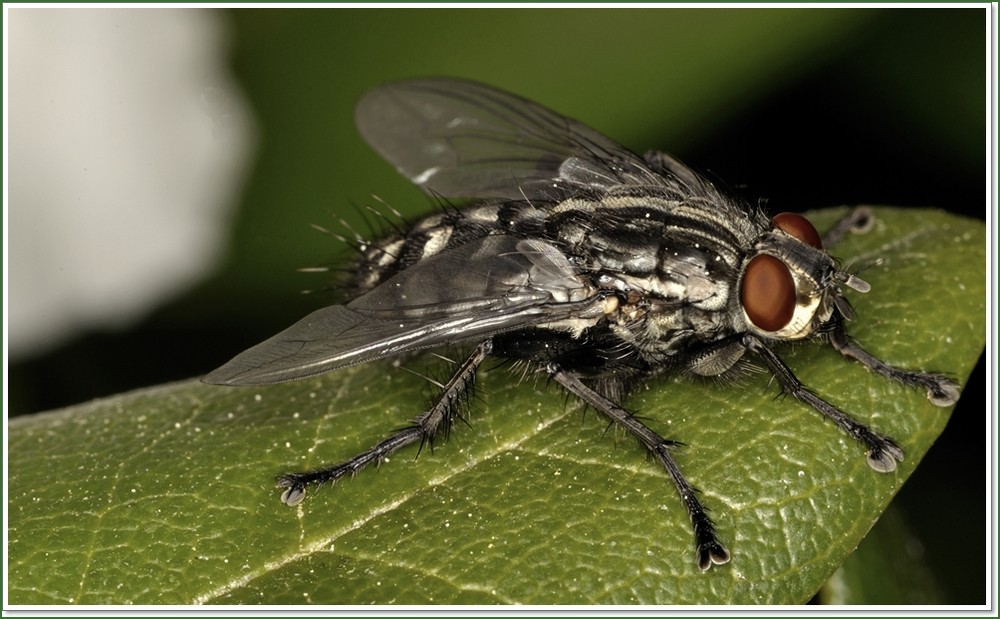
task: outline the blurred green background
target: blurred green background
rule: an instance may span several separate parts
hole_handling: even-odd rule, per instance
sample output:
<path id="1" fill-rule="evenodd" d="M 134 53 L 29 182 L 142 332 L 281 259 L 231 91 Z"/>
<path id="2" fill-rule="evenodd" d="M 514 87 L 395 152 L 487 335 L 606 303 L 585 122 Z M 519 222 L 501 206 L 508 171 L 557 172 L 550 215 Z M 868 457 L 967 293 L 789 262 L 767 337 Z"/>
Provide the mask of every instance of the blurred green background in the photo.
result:
<path id="1" fill-rule="evenodd" d="M 301 296 L 302 289 L 324 290 L 325 276 L 296 272 L 297 268 L 338 263 L 351 253 L 308 225 L 336 226 L 341 217 L 365 230 L 357 209 L 375 194 L 408 216 L 428 212 L 434 206 L 364 145 L 353 126 L 353 104 L 365 90 L 386 80 L 442 74 L 476 79 L 520 94 L 583 121 L 640 153 L 649 149 L 667 150 L 750 202 L 764 201 L 773 212 L 860 203 L 934 207 L 986 218 L 986 13 L 979 9 L 372 9 L 241 9 L 220 11 L 232 32 L 231 66 L 253 108 L 259 131 L 258 155 L 233 223 L 229 258 L 209 280 L 163 307 L 129 332 L 87 334 L 51 353 L 11 366 L 7 385 L 11 415 L 40 411 L 144 386 L 200 375 L 323 304 L 325 293 Z M 945 603 L 984 603 L 986 589 L 984 408 L 977 397 L 986 390 L 982 361 L 945 434 L 895 502 L 918 540 Z"/>

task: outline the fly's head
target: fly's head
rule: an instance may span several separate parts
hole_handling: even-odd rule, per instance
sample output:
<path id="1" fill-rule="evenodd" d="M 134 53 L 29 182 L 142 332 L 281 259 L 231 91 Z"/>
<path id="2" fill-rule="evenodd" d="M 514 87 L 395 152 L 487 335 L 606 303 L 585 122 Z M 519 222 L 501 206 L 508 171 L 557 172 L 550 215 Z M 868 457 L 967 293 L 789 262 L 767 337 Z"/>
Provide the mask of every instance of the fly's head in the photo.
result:
<path id="1" fill-rule="evenodd" d="M 746 329 L 763 337 L 780 340 L 799 340 L 814 334 L 837 310 L 846 320 L 852 317 L 850 306 L 842 295 L 842 287 L 846 286 L 860 292 L 867 292 L 871 286 L 854 275 L 837 270 L 835 262 L 823 248 L 819 234 L 807 219 L 794 213 L 780 213 L 771 219 L 771 228 L 760 236 L 744 260 L 739 283 L 739 298 Z"/>

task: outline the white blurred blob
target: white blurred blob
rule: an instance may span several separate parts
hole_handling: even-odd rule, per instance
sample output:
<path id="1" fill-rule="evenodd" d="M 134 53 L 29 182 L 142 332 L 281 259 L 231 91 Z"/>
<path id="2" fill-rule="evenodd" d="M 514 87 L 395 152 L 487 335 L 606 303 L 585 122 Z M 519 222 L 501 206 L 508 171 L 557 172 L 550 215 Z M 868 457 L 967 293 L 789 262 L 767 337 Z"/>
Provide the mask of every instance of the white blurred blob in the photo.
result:
<path id="1" fill-rule="evenodd" d="M 8 167 L 7 284 L 8 352 L 11 360 L 39 353 L 75 333 L 96 327 L 113 328 L 128 324 L 206 275 L 222 254 L 230 211 L 234 207 L 253 143 L 250 115 L 225 64 L 226 35 L 221 15 L 207 9 L 8 9 Z"/>

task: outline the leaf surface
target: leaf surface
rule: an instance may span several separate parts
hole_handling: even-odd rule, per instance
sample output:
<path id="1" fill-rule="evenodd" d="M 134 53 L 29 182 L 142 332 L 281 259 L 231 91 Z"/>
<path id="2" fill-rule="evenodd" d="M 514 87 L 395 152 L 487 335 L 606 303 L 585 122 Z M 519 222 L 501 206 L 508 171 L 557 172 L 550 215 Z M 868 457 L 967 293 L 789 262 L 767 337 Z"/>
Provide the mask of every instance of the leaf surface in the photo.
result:
<path id="1" fill-rule="evenodd" d="M 8 423 L 9 604 L 497 604 L 741 604 L 806 602 L 851 554 L 947 423 L 950 410 L 931 406 L 924 394 L 886 381 L 816 341 L 783 348 L 779 353 L 807 386 L 902 445 L 907 458 L 892 475 L 870 471 L 860 447 L 810 409 L 780 394 L 764 372 L 744 377 L 737 386 L 671 376 L 649 384 L 625 403 L 657 431 L 688 446 L 675 451 L 680 467 L 698 488 L 733 556 L 730 563 L 703 574 L 695 567 L 692 536 L 685 511 L 665 475 L 633 443 L 539 377 L 521 380 L 502 369 L 483 372 L 469 420 L 431 450 L 404 449 L 379 469 L 369 469 L 331 489 L 312 490 L 295 509 L 281 505 L 273 476 L 342 460 L 373 444 L 416 415 L 432 394 L 428 382 L 383 362 L 336 372 L 317 379 L 260 388 L 224 388 L 191 381 L 142 390 Z M 865 269 L 871 293 L 849 295 L 857 313 L 849 331 L 870 352 L 892 364 L 949 373 L 963 381 L 985 347 L 985 225 L 934 210 L 879 208 L 873 231 L 847 239 L 832 253 Z M 844 208 L 810 214 L 821 231 L 845 213 Z M 415 358 L 404 365 L 424 372 L 424 362 Z"/>

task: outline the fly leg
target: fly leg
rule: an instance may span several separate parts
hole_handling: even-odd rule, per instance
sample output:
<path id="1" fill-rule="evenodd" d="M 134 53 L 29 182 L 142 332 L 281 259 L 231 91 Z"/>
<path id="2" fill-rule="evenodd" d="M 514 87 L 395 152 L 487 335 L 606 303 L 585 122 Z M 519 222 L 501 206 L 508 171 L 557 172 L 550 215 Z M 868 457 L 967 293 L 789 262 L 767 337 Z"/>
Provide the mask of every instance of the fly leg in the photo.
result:
<path id="1" fill-rule="evenodd" d="M 763 342 L 753 335 L 744 335 L 744 344 L 761 358 L 779 382 L 786 393 L 807 404 L 831 420 L 846 433 L 864 446 L 867 451 L 867 461 L 870 467 L 877 472 L 886 473 L 894 471 L 898 463 L 904 460 L 904 454 L 902 448 L 890 438 L 876 433 L 863 424 L 810 391 L 802 384 L 783 361 Z"/>
<path id="2" fill-rule="evenodd" d="M 874 224 L 875 219 L 874 214 L 871 208 L 866 206 L 858 206 L 851 210 L 851 212 L 835 224 L 822 238 L 821 242 L 823 247 L 829 248 L 835 245 L 849 233 L 853 233 L 857 234 L 866 232 L 870 230 Z"/>
<path id="3" fill-rule="evenodd" d="M 848 335 L 842 318 L 836 313 L 830 324 L 829 339 L 833 347 L 845 357 L 856 360 L 870 370 L 890 379 L 911 387 L 926 388 L 928 398 L 934 405 L 942 407 L 952 405 L 958 400 L 960 393 L 958 383 L 940 374 L 911 371 L 892 366 L 878 359 L 856 344 Z"/>
<path id="4" fill-rule="evenodd" d="M 304 499 L 306 486 L 335 482 L 346 475 L 353 475 L 372 463 L 380 463 L 397 450 L 418 441 L 422 444 L 431 440 L 442 427 L 449 428 L 454 417 L 456 404 L 473 384 L 477 369 L 492 351 L 492 340 L 486 340 L 477 347 L 442 387 L 441 393 L 431 407 L 415 419 L 412 424 L 397 431 L 370 449 L 348 460 L 334 466 L 301 473 L 284 474 L 277 478 L 277 486 L 285 489 L 280 499 L 287 505 L 294 506 Z"/>
<path id="5" fill-rule="evenodd" d="M 546 369 L 549 375 L 570 392 L 578 397 L 633 436 L 660 462 L 671 478 L 688 511 L 695 532 L 698 566 L 704 572 L 714 564 L 724 564 L 730 560 L 730 554 L 723 544 L 719 542 L 712 522 L 696 495 L 697 491 L 684 477 L 669 451 L 674 442 L 666 440 L 645 425 L 633 415 L 587 386 L 575 375 L 564 370 L 558 364 L 550 363 Z"/>
<path id="6" fill-rule="evenodd" d="M 832 319 L 826 325 L 830 344 L 846 358 L 856 360 L 870 370 L 887 378 L 911 387 L 923 388 L 927 390 L 928 398 L 934 405 L 944 407 L 955 403 L 960 395 L 959 385 L 953 380 L 940 374 L 911 371 L 892 366 L 878 359 L 863 349 L 850 338 L 846 330 L 844 317 L 849 318 L 848 312 L 841 309 L 843 315 L 835 313 Z M 822 241 L 824 248 L 833 245 L 849 233 L 860 233 L 868 230 L 874 225 L 874 214 L 870 207 L 861 206 L 854 209 L 831 229 L 824 237 Z"/>

